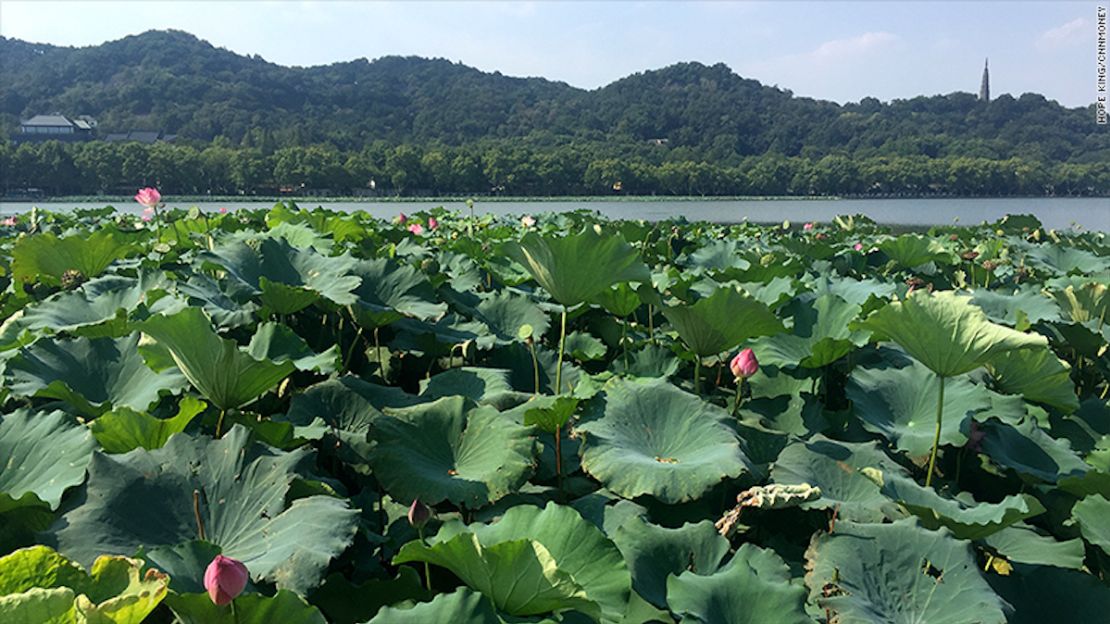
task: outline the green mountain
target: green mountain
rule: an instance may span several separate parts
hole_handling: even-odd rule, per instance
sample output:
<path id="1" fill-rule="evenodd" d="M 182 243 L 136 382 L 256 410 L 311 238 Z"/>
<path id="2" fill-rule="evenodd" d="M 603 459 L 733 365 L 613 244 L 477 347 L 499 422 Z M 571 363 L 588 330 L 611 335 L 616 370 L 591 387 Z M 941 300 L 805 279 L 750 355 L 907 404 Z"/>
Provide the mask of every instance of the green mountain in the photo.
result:
<path id="1" fill-rule="evenodd" d="M 890 155 L 935 157 L 964 155 L 1003 159 L 1015 156 L 1049 162 L 1098 162 L 1110 159 L 1110 136 L 1092 122 L 1092 109 L 1068 109 L 1039 95 L 1003 96 L 984 104 L 967 92 L 882 103 L 872 98 L 845 105 L 805 98 L 737 76 L 726 66 L 683 63 L 626 77 L 600 89 L 588 91 L 540 78 L 514 78 L 439 59 L 388 57 L 304 68 L 275 65 L 257 56 L 241 56 L 180 31 L 153 31 L 96 46 L 74 49 L 0 38 L 0 114 L 4 131 L 13 133 L 19 118 L 52 111 L 97 117 L 102 133 L 135 129 L 157 130 L 204 142 L 223 136 L 234 145 L 330 145 L 341 150 L 359 150 L 377 140 L 396 143 L 460 145 L 483 140 L 526 138 L 537 145 L 582 141 L 633 146 L 653 142 L 667 152 L 679 150 L 683 157 L 719 162 L 764 153 L 812 157 L 835 153 L 862 156 Z"/>

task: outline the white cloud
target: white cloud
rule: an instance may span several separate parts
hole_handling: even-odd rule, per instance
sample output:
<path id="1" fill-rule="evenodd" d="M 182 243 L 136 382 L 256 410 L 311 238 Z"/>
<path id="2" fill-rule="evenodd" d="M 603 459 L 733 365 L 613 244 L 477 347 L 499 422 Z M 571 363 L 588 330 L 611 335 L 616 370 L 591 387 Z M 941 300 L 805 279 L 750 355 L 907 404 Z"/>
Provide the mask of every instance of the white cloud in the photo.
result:
<path id="1" fill-rule="evenodd" d="M 1077 44 L 1082 41 L 1082 34 L 1092 32 L 1088 29 L 1090 22 L 1085 18 L 1078 18 L 1064 24 L 1048 30 L 1041 34 L 1036 41 L 1036 46 L 1042 50 Z"/>
<path id="2" fill-rule="evenodd" d="M 855 37 L 827 41 L 811 52 L 805 55 L 814 61 L 837 61 L 866 54 L 884 48 L 899 40 L 898 36 L 888 32 L 868 32 Z"/>

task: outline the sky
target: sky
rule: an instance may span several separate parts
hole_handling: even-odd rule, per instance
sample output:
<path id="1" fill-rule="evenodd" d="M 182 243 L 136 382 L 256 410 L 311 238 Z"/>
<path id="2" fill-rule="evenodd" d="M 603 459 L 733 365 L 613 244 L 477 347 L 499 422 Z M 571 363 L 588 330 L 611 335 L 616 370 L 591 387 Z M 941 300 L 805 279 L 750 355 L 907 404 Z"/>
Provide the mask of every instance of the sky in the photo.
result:
<path id="1" fill-rule="evenodd" d="M 1096 2 L 877 2 L 640 2 L 630 1 L 468 2 L 224 1 L 69 2 L 0 0 L 0 35 L 54 45 L 89 46 L 154 29 L 179 29 L 241 54 L 257 54 L 274 63 L 305 66 L 390 55 L 439 57 L 512 76 L 539 76 L 591 90 L 628 75 L 685 61 L 724 62 L 740 75 L 791 90 L 798 95 L 845 102 L 872 96 L 884 101 L 959 91 L 977 93 L 984 59 L 990 57 L 992 95 L 1037 92 L 1068 106 L 1085 106 L 1095 101 Z"/>

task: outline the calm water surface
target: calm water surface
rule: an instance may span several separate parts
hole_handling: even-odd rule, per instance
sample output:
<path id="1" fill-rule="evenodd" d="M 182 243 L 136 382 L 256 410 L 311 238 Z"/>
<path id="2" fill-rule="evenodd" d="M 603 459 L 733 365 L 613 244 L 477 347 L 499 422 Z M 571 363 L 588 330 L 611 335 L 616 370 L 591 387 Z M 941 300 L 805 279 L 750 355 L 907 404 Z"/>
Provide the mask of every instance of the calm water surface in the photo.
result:
<path id="1" fill-rule="evenodd" d="M 1064 229 L 1077 226 L 1085 229 L 1110 232 L 1110 198 L 994 198 L 990 199 L 869 199 L 847 200 L 660 200 L 518 201 L 476 202 L 475 212 L 516 215 L 589 209 L 615 219 L 661 220 L 679 216 L 692 220 L 735 222 L 746 220 L 762 223 L 789 221 L 828 221 L 838 215 L 864 214 L 882 224 L 908 226 L 925 226 L 957 223 L 970 224 L 996 220 L 1008 214 L 1034 214 L 1049 228 Z M 303 200 L 298 205 L 309 209 L 318 205 L 338 211 L 363 210 L 377 217 L 390 218 L 401 212 L 411 213 L 440 206 L 453 210 L 467 211 L 463 201 L 358 201 Z M 34 206 L 53 211 L 103 207 L 103 203 L 0 202 L 0 213 L 26 212 Z M 186 208 L 196 206 L 208 211 L 266 207 L 273 202 L 179 202 L 170 197 L 167 202 L 168 206 Z M 137 204 L 117 205 L 121 210 L 139 211 Z"/>

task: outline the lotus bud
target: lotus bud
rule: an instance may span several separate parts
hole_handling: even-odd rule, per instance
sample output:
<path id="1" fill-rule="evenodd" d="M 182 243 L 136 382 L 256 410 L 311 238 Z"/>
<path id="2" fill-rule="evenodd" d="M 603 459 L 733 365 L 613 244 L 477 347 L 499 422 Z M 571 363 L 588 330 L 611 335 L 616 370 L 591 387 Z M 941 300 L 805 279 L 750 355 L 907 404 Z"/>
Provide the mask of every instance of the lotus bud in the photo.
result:
<path id="1" fill-rule="evenodd" d="M 419 235 L 423 234 L 424 230 L 423 226 L 418 223 L 414 223 L 407 228 L 409 232 L 415 235 Z"/>
<path id="2" fill-rule="evenodd" d="M 160 203 L 161 199 L 161 196 L 158 190 L 152 187 L 146 187 L 138 191 L 134 198 L 136 202 L 148 208 L 152 208 Z"/>
<path id="3" fill-rule="evenodd" d="M 755 374 L 759 369 L 759 364 L 753 351 L 749 348 L 745 348 L 738 353 L 732 360 L 730 364 L 730 368 L 735 378 L 739 380 L 748 378 Z"/>
<path id="4" fill-rule="evenodd" d="M 219 213 L 222 214 L 226 214 L 228 213 L 228 209 L 225 207 L 220 207 L 219 209 Z"/>
<path id="5" fill-rule="evenodd" d="M 419 530 L 423 528 L 431 518 L 433 511 L 429 508 L 418 499 L 415 499 L 411 505 L 408 512 L 408 520 L 411 525 Z"/>
<path id="6" fill-rule="evenodd" d="M 803 230 L 808 231 L 813 230 L 815 226 L 813 222 L 808 222 L 803 225 Z"/>
<path id="7" fill-rule="evenodd" d="M 533 216 L 527 215 L 522 217 L 520 223 L 525 228 L 530 228 L 536 226 L 536 220 Z"/>
<path id="8" fill-rule="evenodd" d="M 852 248 L 856 251 L 860 251 L 864 248 L 863 247 L 862 243 L 856 243 Z"/>
<path id="9" fill-rule="evenodd" d="M 221 606 L 228 604 L 242 592 L 246 586 L 249 576 L 246 566 L 239 561 L 222 555 L 217 555 L 208 566 L 204 575 L 204 585 L 211 599 L 216 605 Z"/>
<path id="10" fill-rule="evenodd" d="M 0 222 L 3 226 L 10 227 L 16 226 L 18 222 L 17 217 L 13 215 L 6 218 L 1 221 Z"/>
<path id="11" fill-rule="evenodd" d="M 406 223 L 408 219 L 407 215 L 402 212 L 394 219 L 395 223 L 402 225 Z"/>
<path id="12" fill-rule="evenodd" d="M 428 228 L 431 230 L 436 230 L 439 226 L 438 220 L 431 216 L 428 220 Z"/>

